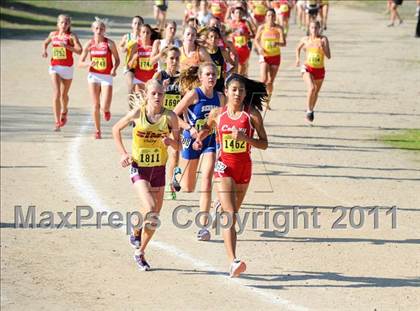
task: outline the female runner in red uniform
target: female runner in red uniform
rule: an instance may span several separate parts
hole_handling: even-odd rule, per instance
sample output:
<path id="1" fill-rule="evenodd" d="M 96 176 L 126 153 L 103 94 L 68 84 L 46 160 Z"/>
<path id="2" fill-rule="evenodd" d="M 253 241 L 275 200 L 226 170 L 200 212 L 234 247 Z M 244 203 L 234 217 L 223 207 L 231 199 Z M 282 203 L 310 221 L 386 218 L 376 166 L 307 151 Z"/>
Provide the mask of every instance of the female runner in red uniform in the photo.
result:
<path id="1" fill-rule="evenodd" d="M 141 90 L 145 90 L 145 85 L 153 76 L 157 70 L 157 63 L 152 64 L 151 59 L 153 42 L 152 37 L 154 34 L 154 32 L 150 25 L 145 24 L 141 26 L 140 33 L 140 37 L 133 49 L 137 53 L 133 53 L 131 58 L 128 63 L 130 68 L 134 68 L 134 80 L 133 78 L 134 91 L 137 92 Z"/>
<path id="2" fill-rule="evenodd" d="M 232 221 L 230 227 L 223 230 L 223 237 L 230 265 L 230 277 L 236 277 L 246 270 L 246 263 L 236 258 L 236 244 L 237 240 L 235 226 L 237 214 L 245 197 L 252 174 L 252 163 L 250 153 L 251 146 L 261 149 L 266 149 L 268 145 L 267 137 L 260 112 L 262 108 L 262 102 L 268 98 L 264 83 L 251 80 L 237 74 L 233 74 L 227 78 L 225 93 L 227 97 L 227 103 L 224 107 L 213 109 L 210 113 L 206 126 L 199 133 L 193 147 L 197 150 L 201 149 L 203 139 L 210 133 L 212 129 L 216 127 L 220 147 L 214 171 L 215 182 L 222 210 Z M 254 138 L 254 131 L 258 133 L 258 138 Z"/>
<path id="3" fill-rule="evenodd" d="M 242 75 L 247 75 L 248 67 L 248 62 L 250 55 L 251 50 L 248 43 L 251 38 L 254 37 L 254 32 L 252 27 L 248 21 L 243 18 L 245 11 L 240 7 L 236 7 L 233 12 L 233 19 L 229 25 L 232 30 L 231 38 L 238 55 L 238 73 Z"/>
<path id="4" fill-rule="evenodd" d="M 114 41 L 108 39 L 105 35 L 106 26 L 104 21 L 98 18 L 92 24 L 92 29 L 94 36 L 84 47 L 79 63 L 79 67 L 89 67 L 88 83 L 93 105 L 93 116 L 95 124 L 95 139 L 101 139 L 100 118 L 100 110 L 101 106 L 100 95 L 103 94 L 104 100 L 103 108 L 104 114 L 104 120 L 109 121 L 111 117 L 110 107 L 112 100 L 112 91 L 113 77 L 116 76 L 116 71 L 120 63 L 118 52 Z M 89 55 L 89 59 L 87 62 L 86 60 Z"/>
<path id="5" fill-rule="evenodd" d="M 306 60 L 304 65 L 302 66 L 301 71 L 303 79 L 308 86 L 306 119 L 310 122 L 313 122 L 314 118 L 314 108 L 318 99 L 318 95 L 324 80 L 325 75 L 324 56 L 331 59 L 331 54 L 328 40 L 326 36 L 320 36 L 320 25 L 319 21 L 314 21 L 309 23 L 309 36 L 302 38 L 296 49 L 296 66 L 300 67 L 300 52 L 302 48 L 306 51 Z"/>
<path id="6" fill-rule="evenodd" d="M 55 131 L 59 131 L 67 122 L 68 105 L 69 99 L 68 93 L 73 79 L 73 53 L 81 55 L 82 48 L 77 35 L 71 32 L 71 18 L 67 15 L 58 15 L 57 24 L 57 30 L 50 33 L 48 37 L 43 44 L 43 50 L 42 57 L 46 58 L 48 57 L 47 48 L 50 43 L 52 43 L 52 56 L 49 71 L 51 78 L 54 92 L 53 101 L 53 108 L 55 120 Z"/>

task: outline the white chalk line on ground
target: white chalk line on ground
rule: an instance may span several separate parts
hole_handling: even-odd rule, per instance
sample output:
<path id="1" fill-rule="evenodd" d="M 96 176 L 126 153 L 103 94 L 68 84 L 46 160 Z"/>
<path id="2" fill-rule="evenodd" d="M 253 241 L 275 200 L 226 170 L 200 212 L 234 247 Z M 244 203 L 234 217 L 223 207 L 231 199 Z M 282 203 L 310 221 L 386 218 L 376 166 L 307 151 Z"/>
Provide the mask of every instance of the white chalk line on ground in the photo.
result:
<path id="1" fill-rule="evenodd" d="M 92 184 L 89 183 L 84 176 L 79 157 L 80 153 L 79 147 L 80 147 L 82 139 L 82 134 L 86 133 L 90 120 L 87 120 L 81 128 L 79 135 L 70 143 L 68 157 L 68 163 L 70 164 L 71 170 L 69 170 L 69 180 L 70 182 L 77 192 L 92 208 L 98 212 L 102 211 L 111 212 L 111 210 L 101 201 Z M 229 278 L 224 275 L 218 275 L 220 280 L 226 282 L 231 282 L 236 285 L 241 289 L 258 297 L 265 302 L 284 307 L 288 310 L 297 311 L 306 311 L 310 309 L 293 303 L 286 299 L 280 297 L 262 289 L 250 287 L 238 279 L 233 278 Z M 196 268 L 203 269 L 211 271 L 218 272 L 216 268 L 204 261 L 198 259 L 172 245 L 153 239 L 150 245 L 179 258 Z M 120 228 L 123 230 L 125 235 L 125 228 Z"/>

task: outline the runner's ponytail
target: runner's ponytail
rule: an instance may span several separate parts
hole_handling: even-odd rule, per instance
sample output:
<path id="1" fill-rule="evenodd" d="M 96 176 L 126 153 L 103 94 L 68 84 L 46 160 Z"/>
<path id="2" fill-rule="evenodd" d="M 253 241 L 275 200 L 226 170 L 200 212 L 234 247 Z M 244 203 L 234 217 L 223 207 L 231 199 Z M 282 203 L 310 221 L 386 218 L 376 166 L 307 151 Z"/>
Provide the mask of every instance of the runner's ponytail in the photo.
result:
<path id="1" fill-rule="evenodd" d="M 227 77 L 225 84 L 226 90 L 232 81 L 237 81 L 243 85 L 246 91 L 246 95 L 244 99 L 244 104 L 249 105 L 261 111 L 263 110 L 263 103 L 266 104 L 268 100 L 268 94 L 266 89 L 266 85 L 263 83 L 258 81 L 252 80 L 241 75 L 234 73 Z"/>

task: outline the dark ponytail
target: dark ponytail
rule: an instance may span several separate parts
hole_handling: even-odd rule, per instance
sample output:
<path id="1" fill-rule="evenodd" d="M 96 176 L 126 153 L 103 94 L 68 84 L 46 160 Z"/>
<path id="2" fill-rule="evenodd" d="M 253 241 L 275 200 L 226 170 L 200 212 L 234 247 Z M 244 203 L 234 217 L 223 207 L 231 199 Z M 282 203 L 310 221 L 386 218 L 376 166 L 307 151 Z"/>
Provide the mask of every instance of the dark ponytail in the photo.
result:
<path id="1" fill-rule="evenodd" d="M 263 103 L 266 104 L 268 100 L 268 94 L 266 89 L 266 85 L 263 83 L 258 81 L 252 80 L 241 75 L 234 73 L 227 77 L 225 84 L 226 90 L 232 81 L 237 81 L 243 85 L 246 91 L 246 95 L 244 99 L 244 104 L 249 105 L 261 111 L 263 110 Z"/>

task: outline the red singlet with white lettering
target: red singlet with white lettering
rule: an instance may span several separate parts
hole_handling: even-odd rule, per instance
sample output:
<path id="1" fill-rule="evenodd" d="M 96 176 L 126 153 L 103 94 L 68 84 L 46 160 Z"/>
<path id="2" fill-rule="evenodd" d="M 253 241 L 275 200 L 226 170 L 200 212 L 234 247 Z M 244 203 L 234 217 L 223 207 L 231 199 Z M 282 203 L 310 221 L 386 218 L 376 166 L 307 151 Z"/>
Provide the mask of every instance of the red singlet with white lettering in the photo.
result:
<path id="1" fill-rule="evenodd" d="M 220 143 L 220 152 L 215 167 L 215 177 L 232 177 L 237 184 L 242 184 L 249 183 L 252 173 L 252 163 L 250 155 L 250 146 L 247 142 L 233 139 L 232 136 L 232 128 L 236 127 L 238 131 L 243 133 L 249 137 L 253 137 L 254 129 L 251 123 L 251 118 L 249 112 L 249 106 L 246 106 L 239 116 L 235 118 L 233 118 L 228 115 L 227 106 L 222 108 L 217 128 L 218 140 Z"/>
<path id="2" fill-rule="evenodd" d="M 65 66 L 69 67 L 73 66 L 73 53 L 69 50 L 65 48 L 62 44 L 73 46 L 71 38 L 71 33 L 65 33 L 62 37 L 58 36 L 58 31 L 56 31 L 52 37 L 52 51 L 51 66 Z"/>
<path id="3" fill-rule="evenodd" d="M 94 61 L 94 65 L 89 68 L 89 72 L 97 73 L 102 74 L 110 74 L 113 67 L 112 57 L 112 53 L 109 47 L 109 43 L 107 37 L 101 42 L 96 45 L 94 39 L 91 40 L 88 49 L 90 53 L 91 60 Z"/>

